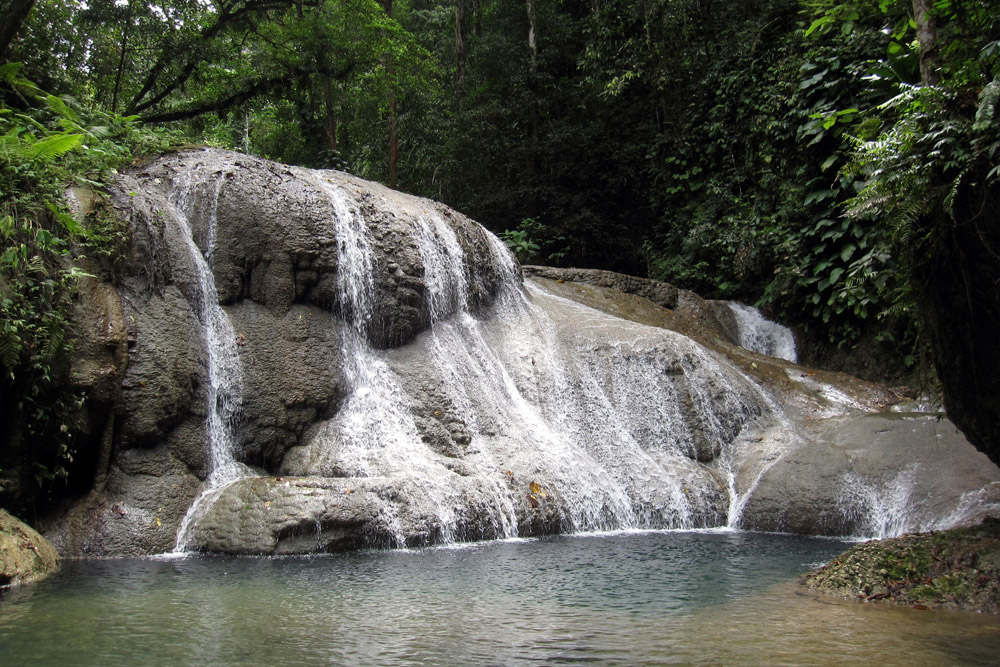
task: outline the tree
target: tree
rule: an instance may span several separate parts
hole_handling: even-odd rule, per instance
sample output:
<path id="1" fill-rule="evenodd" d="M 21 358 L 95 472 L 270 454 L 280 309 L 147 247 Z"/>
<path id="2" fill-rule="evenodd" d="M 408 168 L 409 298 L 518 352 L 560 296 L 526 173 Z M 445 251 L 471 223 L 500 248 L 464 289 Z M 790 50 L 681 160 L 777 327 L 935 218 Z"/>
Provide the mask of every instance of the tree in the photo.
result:
<path id="1" fill-rule="evenodd" d="M 7 62 L 7 53 L 11 43 L 20 31 L 22 26 L 35 4 L 35 0 L 4 0 L 0 13 L 3 17 L 0 23 L 0 63 Z"/>
<path id="2" fill-rule="evenodd" d="M 869 112 L 848 172 L 864 178 L 860 191 L 847 208 L 850 219 L 874 219 L 871 251 L 855 261 L 851 274 L 871 293 L 888 290 L 890 308 L 913 307 L 918 314 L 917 325 L 929 345 L 949 415 L 976 447 L 1000 463 L 1000 289 L 1000 142 L 1000 114 L 996 114 L 1000 88 L 1000 10 L 991 3 L 944 1 L 933 5 L 917 0 L 912 3 L 922 86 L 898 82 L 894 96 Z M 893 283 L 877 282 L 887 269 L 895 274 Z M 907 5 L 882 1 L 883 11 Z"/>

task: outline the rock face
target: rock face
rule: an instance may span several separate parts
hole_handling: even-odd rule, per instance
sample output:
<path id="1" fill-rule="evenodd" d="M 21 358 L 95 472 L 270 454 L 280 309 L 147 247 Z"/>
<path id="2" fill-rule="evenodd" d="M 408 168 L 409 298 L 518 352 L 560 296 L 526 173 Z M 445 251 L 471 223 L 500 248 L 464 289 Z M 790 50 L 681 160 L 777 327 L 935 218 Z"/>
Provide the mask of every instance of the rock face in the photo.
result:
<path id="1" fill-rule="evenodd" d="M 52 544 L 31 528 L 0 508 L 0 587 L 37 582 L 59 570 L 59 556 Z"/>
<path id="2" fill-rule="evenodd" d="M 951 524 L 998 509 L 992 494 L 1000 475 L 937 415 L 908 418 L 882 410 L 896 399 L 883 387 L 765 357 L 732 345 L 711 304 L 668 285 L 602 272 L 532 268 L 527 282 L 504 245 L 472 221 L 434 202 L 400 194 L 340 173 L 303 170 L 223 151 L 201 150 L 164 157 L 119 179 L 114 206 L 134 227 L 133 253 L 116 292 L 95 285 L 92 299 L 120 309 L 110 336 L 93 335 L 97 369 L 112 367 L 114 406 L 104 422 L 94 490 L 48 522 L 48 534 L 64 554 L 133 555 L 187 549 L 234 553 L 282 554 L 601 529 L 729 526 L 826 534 L 865 534 Z"/>

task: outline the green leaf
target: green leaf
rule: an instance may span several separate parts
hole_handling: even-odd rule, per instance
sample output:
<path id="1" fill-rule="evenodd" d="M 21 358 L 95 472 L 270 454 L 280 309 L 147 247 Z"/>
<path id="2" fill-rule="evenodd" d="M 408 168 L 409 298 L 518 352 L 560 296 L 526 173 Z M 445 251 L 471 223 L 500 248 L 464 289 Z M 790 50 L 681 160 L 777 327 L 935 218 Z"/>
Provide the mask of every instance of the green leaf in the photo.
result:
<path id="1" fill-rule="evenodd" d="M 834 21 L 834 17 L 831 15 L 826 15 L 813 21 L 813 22 L 805 32 L 805 36 L 807 37 L 817 30 L 822 28 L 828 25 Z"/>
<path id="2" fill-rule="evenodd" d="M 30 145 L 26 151 L 29 157 L 36 159 L 47 160 L 53 159 L 71 151 L 77 148 L 82 144 L 84 137 L 82 134 L 57 134 L 52 136 L 42 139 Z"/>
<path id="3" fill-rule="evenodd" d="M 50 202 L 47 206 L 54 218 L 68 231 L 72 234 L 80 235 L 84 234 L 84 230 L 73 216 L 61 210 Z"/>
<path id="4" fill-rule="evenodd" d="M 45 100 L 51 110 L 63 117 L 72 121 L 75 123 L 79 123 L 79 115 L 69 107 L 63 99 L 53 95 L 46 95 Z"/>

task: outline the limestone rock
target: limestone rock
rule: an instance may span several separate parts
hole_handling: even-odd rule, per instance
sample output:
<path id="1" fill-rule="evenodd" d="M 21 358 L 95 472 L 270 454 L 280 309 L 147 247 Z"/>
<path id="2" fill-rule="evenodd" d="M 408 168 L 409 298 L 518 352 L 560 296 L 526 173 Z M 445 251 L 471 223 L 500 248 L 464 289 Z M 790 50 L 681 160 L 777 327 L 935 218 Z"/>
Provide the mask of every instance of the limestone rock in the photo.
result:
<path id="1" fill-rule="evenodd" d="M 764 474 L 745 509 L 742 526 L 754 530 L 810 534 L 888 536 L 904 531 L 931 530 L 965 524 L 991 506 L 994 512 L 1000 511 L 1000 502 L 979 497 L 982 490 L 1000 484 L 1000 474 L 984 455 L 974 449 L 950 421 L 937 414 L 884 412 L 875 414 L 850 415 L 812 421 L 804 431 L 808 439 L 777 461 Z"/>
<path id="2" fill-rule="evenodd" d="M 598 271 L 530 267 L 525 281 L 507 249 L 477 224 L 446 207 L 337 172 L 304 170 L 216 149 L 167 155 L 122 176 L 114 187 L 114 206 L 134 229 L 131 253 L 116 288 L 104 282 L 87 287 L 87 359 L 77 364 L 78 383 L 107 407 L 93 418 L 92 432 L 103 434 L 95 487 L 42 526 L 63 554 L 102 556 L 142 555 L 182 549 L 243 554 L 286 554 L 605 529 L 732 527 L 828 534 L 866 534 L 956 523 L 1000 511 L 991 489 L 1000 488 L 1000 469 L 977 456 L 945 419 L 887 412 L 898 398 L 882 386 L 764 356 L 733 345 L 710 302 L 670 285 Z"/>
<path id="3" fill-rule="evenodd" d="M 0 508 L 0 587 L 5 586 L 37 582 L 59 570 L 59 556 L 54 547 L 36 531 Z"/>

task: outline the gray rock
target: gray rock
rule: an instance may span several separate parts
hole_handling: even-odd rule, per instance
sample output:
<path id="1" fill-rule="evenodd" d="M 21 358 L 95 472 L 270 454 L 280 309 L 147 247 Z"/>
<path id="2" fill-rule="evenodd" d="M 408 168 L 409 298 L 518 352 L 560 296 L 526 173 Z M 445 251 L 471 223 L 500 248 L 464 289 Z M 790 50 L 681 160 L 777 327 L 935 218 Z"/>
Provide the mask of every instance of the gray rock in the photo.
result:
<path id="1" fill-rule="evenodd" d="M 91 284 L 80 322 L 88 342 L 75 367 L 79 385 L 107 406 L 90 427 L 103 435 L 98 480 L 92 492 L 46 522 L 52 541 L 67 555 L 139 555 L 173 550 L 179 531 L 186 549 L 242 554 L 287 554 L 624 527 L 679 528 L 723 526 L 824 534 L 865 534 L 949 525 L 1000 510 L 992 489 L 1000 488 L 1000 469 L 979 457 L 945 420 L 884 412 L 896 398 L 885 387 L 755 354 L 733 344 L 709 302 L 670 285 L 598 271 L 530 267 L 525 283 L 498 241 L 466 217 L 431 201 L 409 196 L 334 171 L 312 172 L 215 149 L 168 155 L 121 177 L 114 204 L 135 230 L 131 253 L 119 286 Z M 368 300 L 342 296 L 341 243 L 333 218 L 336 207 L 347 208 L 369 234 L 372 284 Z M 232 436 L 232 472 L 221 479 L 209 422 Z M 231 362 L 232 380 L 210 380 L 222 356 Z M 210 355 L 205 349 L 210 335 L 222 336 Z"/>
<path id="2" fill-rule="evenodd" d="M 984 502 L 978 499 L 981 491 L 1000 484 L 1000 475 L 983 453 L 977 452 L 950 421 L 932 413 L 884 413 L 851 415 L 812 421 L 802 432 L 807 440 L 784 456 L 765 472 L 745 508 L 741 525 L 746 529 L 827 535 L 860 535 L 884 537 L 900 533 L 950 528 L 983 518 L 982 512 L 991 504 L 993 511 L 1000 510 L 998 499 Z"/>

